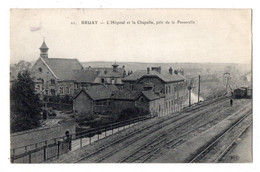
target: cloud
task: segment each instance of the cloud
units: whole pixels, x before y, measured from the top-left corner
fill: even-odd
[[[32,27],[31,26],[30,31],[34,32],[40,30],[41,28],[41,26],[37,27]]]

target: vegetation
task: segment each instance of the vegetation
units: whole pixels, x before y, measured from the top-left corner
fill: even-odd
[[[95,114],[83,114],[75,115],[74,117],[76,120],[80,125],[89,126],[92,128],[94,128],[107,125],[114,123],[128,120],[143,116],[148,115],[149,113],[149,111],[139,108],[135,107],[137,108],[129,108],[124,110],[117,114],[116,113],[112,114],[107,114],[107,116]]]
[[[19,72],[17,78],[13,84],[11,90],[10,99],[11,97],[11,132],[16,132],[30,129],[35,128],[40,126],[41,112],[41,102],[38,96],[35,92],[34,87],[34,83],[31,78],[30,75],[30,71],[26,70],[22,72]]]
[[[118,120],[119,121],[127,120],[139,117],[144,116],[149,114],[149,111],[145,110],[144,109],[135,107],[136,108],[129,108],[122,111],[121,112],[119,115]]]

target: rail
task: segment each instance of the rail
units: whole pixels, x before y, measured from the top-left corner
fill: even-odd
[[[196,155],[193,159],[189,161],[189,163],[193,163],[195,162],[206,152],[213,146],[221,139],[229,132],[239,124],[247,117],[253,112],[251,111],[248,112],[242,117],[238,120],[219,136],[213,141],[205,148]],[[219,158],[218,156],[217,160]]]

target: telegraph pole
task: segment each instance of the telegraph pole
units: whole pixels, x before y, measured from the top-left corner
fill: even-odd
[[[191,105],[191,91],[192,87],[190,86],[188,86],[189,94],[189,108]]]
[[[200,76],[199,74],[198,85],[198,104],[200,101]]]

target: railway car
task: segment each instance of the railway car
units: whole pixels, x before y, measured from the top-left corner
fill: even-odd
[[[252,88],[248,88],[247,91],[247,96],[248,98],[252,98]]]
[[[251,98],[252,96],[252,88],[245,87],[241,87],[234,90],[234,97],[237,98]]]

